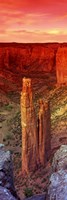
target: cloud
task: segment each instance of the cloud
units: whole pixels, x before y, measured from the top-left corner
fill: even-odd
[[[8,42],[6,41],[11,42],[18,42],[27,43],[32,42],[30,43],[35,42],[33,43],[37,42],[35,43],[40,42],[38,43],[43,42],[65,42],[67,39],[67,31],[66,33],[64,32],[58,32],[58,34],[54,33],[45,32],[44,30],[44,32],[40,31],[37,30],[33,31],[19,30],[21,31],[17,30],[14,30],[4,33],[5,35],[5,41]],[[0,37],[2,40],[3,42],[4,40],[4,35],[2,36],[1,34]]]
[[[64,40],[66,39],[67,41],[66,33],[67,35],[67,30],[66,26],[67,22],[67,0],[61,1],[63,0],[55,0],[57,1],[51,0],[33,0],[15,0],[17,1],[11,0],[0,0],[0,40],[3,41],[9,40],[12,41],[24,42],[31,41],[31,42],[36,41],[42,41],[46,42],[48,40],[53,41],[54,39],[59,41],[62,39],[63,42],[63,37],[64,35]]]

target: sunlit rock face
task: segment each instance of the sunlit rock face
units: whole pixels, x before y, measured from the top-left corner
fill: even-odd
[[[34,107],[33,104],[32,92],[31,79],[23,78],[23,86],[21,94],[21,116],[22,134],[22,169],[23,173],[24,171],[28,173],[28,172],[36,170],[40,166],[44,166],[47,160],[49,159],[50,155],[50,148],[51,150],[50,140],[51,136],[50,135],[50,128],[51,130],[50,123],[50,107],[49,102],[44,103],[41,99],[39,102],[39,113],[37,121],[36,118]]]
[[[22,133],[22,169],[23,173],[24,171],[28,173],[28,172],[32,170],[32,171],[36,169],[37,167],[37,153],[38,149],[37,144],[37,138],[36,121],[34,111],[32,95],[31,80],[32,79],[28,79],[24,78],[23,81],[23,87],[21,95],[21,117]]]
[[[62,145],[60,148],[55,154],[53,159],[52,168],[53,173],[50,178],[50,182],[48,190],[47,200],[54,200],[52,199],[57,200],[67,200],[67,145]]]
[[[22,77],[27,76],[28,78],[30,74],[31,75],[37,77],[37,75],[39,72],[46,73],[46,72],[48,73],[52,72],[51,73],[55,72],[55,63],[56,51],[58,47],[58,44],[20,44],[14,43],[9,44],[2,43],[4,44],[0,44],[0,89],[3,91],[7,92],[12,90],[13,91],[21,90],[21,85]]]
[[[57,45],[55,44],[51,45],[53,44],[5,44],[0,44],[0,65],[3,70],[6,70],[4,69],[14,72],[18,72],[20,73],[28,71],[29,72],[37,70],[38,71],[44,71],[49,72],[53,70],[54,70],[55,60],[55,52],[58,46],[58,43]]]
[[[56,62],[58,63],[56,58],[56,54],[58,51],[58,49],[67,49],[67,44],[50,43],[44,44],[27,44],[7,43],[9,44],[2,43],[4,44],[0,44],[0,88],[1,90],[6,92],[13,91],[21,91],[21,85],[22,77],[26,76],[27,77],[37,77],[41,72],[41,76],[44,75],[46,75],[46,73],[50,74],[51,75],[49,76],[54,75],[56,79],[56,66],[57,66]],[[59,54],[58,52],[58,57],[60,64],[60,74],[62,74],[61,61],[61,60],[63,56],[63,51],[61,52],[61,56],[59,59]],[[57,71],[57,76],[61,82],[60,78],[59,71]],[[59,83],[58,79],[57,77],[57,83],[58,81]],[[67,73],[65,72],[64,72],[65,74]],[[65,78],[64,78],[65,80],[67,79]]]
[[[46,162],[49,158],[50,154],[51,144],[50,140],[51,140],[50,132],[51,128],[50,117],[50,109],[49,102],[45,103],[42,101],[44,100],[40,100],[39,103],[40,108],[39,111],[39,121],[38,119],[39,123],[39,156],[41,165],[42,165],[44,166]]]
[[[57,83],[60,84],[67,83],[67,48],[63,47],[64,48],[59,47],[56,55],[56,69],[57,79]]]

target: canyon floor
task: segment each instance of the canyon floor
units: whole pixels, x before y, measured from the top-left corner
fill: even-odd
[[[49,99],[50,101],[51,121],[51,155],[50,159],[46,164],[44,168],[42,167],[33,173],[32,173],[28,175],[22,175],[21,160],[22,144],[21,140],[22,138],[21,129],[21,125],[20,104],[20,92],[16,91],[11,91],[5,92],[1,90],[0,93],[0,100],[1,98],[0,105],[0,143],[4,143],[6,147],[6,149],[8,149],[11,151],[13,160],[14,176],[14,181],[16,190],[21,199],[25,197],[25,195],[34,194],[45,193],[48,184],[50,173],[51,175],[51,164],[53,156],[56,151],[61,145],[62,144],[67,144],[67,86],[65,85],[58,86],[56,83],[56,80],[54,75],[47,75],[44,77],[45,76],[40,74],[37,76],[33,77],[32,75],[30,76],[32,80],[33,100],[36,112],[36,117],[38,114],[38,102],[41,97],[45,101]]]

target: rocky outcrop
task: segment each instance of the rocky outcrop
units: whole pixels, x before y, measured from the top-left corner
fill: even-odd
[[[50,121],[50,109],[49,102],[44,103],[41,99],[39,102],[39,117],[37,121],[36,122],[36,118],[33,104],[32,93],[31,79],[24,78],[23,81],[23,87],[21,95],[21,117],[22,135],[22,169],[23,173],[24,171],[28,173],[30,171],[34,171],[36,168],[40,166],[44,166],[47,160],[49,159],[50,155],[50,151],[51,147],[50,143],[50,128],[51,130]],[[37,128],[38,126],[38,130]]]
[[[62,71],[61,62],[61,60],[63,56],[63,52],[61,52],[61,59],[59,58],[59,52],[57,51],[59,47],[63,47],[60,49],[66,48],[67,50],[67,44],[60,44],[56,43],[50,44],[52,43],[42,44],[19,44],[13,43],[9,44],[2,43],[4,44],[0,44],[0,89],[6,92],[13,91],[21,91],[21,85],[22,77],[26,76],[27,77],[35,77],[39,76],[39,73],[45,77],[47,73],[51,74],[51,77],[54,73],[55,81],[54,85],[56,82],[56,61],[58,64],[58,60],[60,60],[59,63],[60,67],[60,71]],[[59,78],[59,71],[57,71],[57,83]],[[56,55],[56,51],[57,52],[57,58]],[[61,75],[63,73],[61,72],[60,72]],[[65,78],[64,78],[65,80],[67,79]]]
[[[27,173],[32,170],[32,171],[36,169],[37,167],[37,153],[38,149],[37,144],[37,136],[36,125],[36,121],[34,111],[32,95],[31,83],[31,79],[28,79],[24,78],[23,81],[23,87],[21,95],[21,117],[22,133],[22,171]]]
[[[0,200],[17,200],[10,192],[9,190],[4,187],[0,186]]]
[[[13,169],[11,156],[10,151],[6,151],[3,145],[0,144],[0,200],[19,200],[19,198],[18,198],[14,187],[13,178]]]
[[[11,72],[22,73],[27,71],[28,73],[34,71],[43,71],[49,72],[53,70],[55,70],[55,53],[58,47],[58,44],[4,44],[0,44],[0,65],[3,70],[6,70],[4,69],[11,71]]]
[[[50,119],[50,109],[49,102],[45,103],[44,104],[43,100],[40,100],[39,103],[39,108],[40,106],[39,111],[39,121],[38,119],[39,125],[39,157],[41,165],[42,165],[44,166],[46,161],[49,159],[50,155],[51,144],[50,140],[51,140],[50,132],[51,128]]]
[[[46,200],[46,195],[44,194],[40,194],[42,195],[35,195],[29,198],[25,199],[26,200]]]
[[[57,83],[60,84],[67,83],[67,48],[66,47],[60,48],[62,47],[59,47],[56,55],[56,69],[57,79]]]
[[[58,151],[56,152],[53,160],[52,167],[53,173],[50,178],[50,184],[48,190],[47,200],[61,200],[59,199],[63,200],[67,200],[67,145],[62,145]]]
[[[59,150],[58,149],[54,156],[52,164],[52,171],[55,171],[53,172],[57,171],[62,170],[60,169],[65,170],[67,169],[67,145],[62,145]]]
[[[26,76],[27,77],[36,77],[38,76],[40,72],[44,75],[46,73],[50,73],[51,71],[52,75],[54,71],[55,73],[55,63],[56,53],[58,46],[58,44],[13,44],[15,43],[7,44],[2,43],[4,44],[0,44],[0,89],[5,92],[15,91],[21,91],[21,85],[22,77]]]

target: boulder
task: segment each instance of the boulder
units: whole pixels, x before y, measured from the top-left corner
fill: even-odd
[[[53,172],[63,169],[61,170],[66,170],[67,168],[67,145],[63,145],[59,148],[61,149],[58,149],[54,156],[52,164],[52,171],[55,171]]]
[[[46,198],[45,194],[40,194],[42,195],[35,195],[29,198],[24,199],[26,200],[46,200]]]
[[[4,187],[0,186],[0,200],[17,200],[10,192],[9,190]]]
[[[13,170],[12,159],[10,151],[6,151],[4,145],[2,144],[0,144],[0,200],[19,200],[19,198],[16,193],[13,180]]]
[[[55,154],[52,165],[53,174],[51,175],[50,180],[49,188],[48,189],[47,200],[67,200],[67,145],[62,145],[60,148]]]
[[[13,169],[12,160],[11,156],[10,151],[5,151],[2,147],[2,145],[0,145],[1,146],[0,149],[0,185],[4,187],[5,187],[11,191],[15,192],[14,191],[14,187],[13,178]]]

